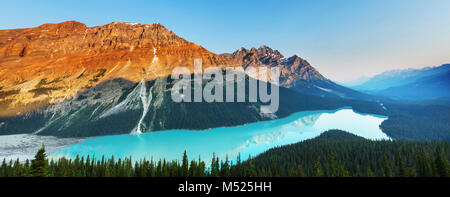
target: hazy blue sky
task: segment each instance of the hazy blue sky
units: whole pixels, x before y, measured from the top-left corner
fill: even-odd
[[[306,59],[327,77],[339,81],[354,79],[363,76],[370,76],[388,69],[414,67],[420,67],[450,63],[450,0],[271,0],[223,0],[172,0],[157,1],[143,0],[72,0],[40,0],[4,0],[0,7],[0,29],[32,27],[47,23],[53,23],[71,20],[76,20],[91,26],[103,25],[115,21],[150,23],[159,22],[183,38],[201,45],[215,53],[232,52],[241,47],[252,48],[265,44],[289,56],[296,54]]]

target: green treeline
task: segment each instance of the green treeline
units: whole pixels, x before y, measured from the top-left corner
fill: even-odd
[[[445,154],[450,151],[450,142],[443,142],[383,141],[372,141],[343,131],[333,130],[324,133],[316,138],[295,144],[272,149],[260,155],[254,159],[256,168],[268,176],[291,176],[300,171],[303,176],[350,177],[431,177],[440,176],[445,177],[449,176],[449,156]]]
[[[406,104],[386,104],[386,106],[389,111],[388,113],[389,119],[383,122],[381,126],[380,126],[384,132],[393,138],[399,140],[428,141],[437,140],[450,141],[450,106],[442,105],[428,105]]]
[[[40,149],[33,160],[22,163],[18,161],[3,161],[0,167],[0,177],[446,177],[450,176],[449,167],[449,158],[446,154],[450,148],[450,144],[446,142],[421,142],[399,141],[372,141],[341,131],[333,130],[324,133],[316,138],[295,144],[272,149],[255,158],[251,158],[241,163],[240,155],[234,164],[227,159],[223,160],[214,156],[209,165],[200,159],[189,160],[185,151],[181,161],[167,161],[163,160],[155,161],[144,160],[133,163],[131,158],[124,159],[104,158],[98,159],[79,157],[73,160],[62,158],[56,162],[47,159],[44,146]]]

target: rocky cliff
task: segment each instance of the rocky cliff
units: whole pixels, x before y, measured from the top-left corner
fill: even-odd
[[[250,66],[257,67],[278,67],[280,71],[280,79],[279,86],[289,88],[305,94],[309,94],[324,97],[351,98],[366,99],[368,96],[337,84],[326,78],[322,75],[307,61],[295,55],[286,59],[279,51],[270,48],[270,47],[263,45],[262,47],[249,49],[242,48],[234,52],[231,57],[245,68]]]
[[[46,24],[35,28],[11,30],[0,30],[0,109],[0,116],[11,116],[28,112],[49,104],[57,103],[75,96],[78,92],[86,90],[103,82],[116,78],[121,78],[131,81],[138,82],[144,80],[151,80],[169,75],[176,66],[185,66],[193,70],[193,59],[200,57],[203,61],[203,67],[224,65],[237,66],[230,58],[212,53],[200,46],[180,38],[160,24],[145,25],[132,23],[116,22],[107,25],[95,27],[88,27],[80,22],[71,21],[57,24]]]

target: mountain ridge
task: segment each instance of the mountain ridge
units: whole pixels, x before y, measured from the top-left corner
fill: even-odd
[[[192,73],[194,59],[202,58],[203,70],[211,66],[222,68],[229,67],[246,67],[250,66],[281,67],[280,86],[293,89],[305,94],[345,98],[364,97],[359,93],[339,85],[325,78],[305,60],[297,56],[286,58],[278,51],[264,45],[259,48],[246,49],[242,48],[232,54],[218,55],[180,37],[160,24],[147,24],[115,22],[101,26],[89,27],[82,23],[75,21],[68,21],[62,23],[46,24],[32,28],[9,30],[0,30],[0,90],[0,117],[14,116],[30,112],[44,106],[54,104],[75,97],[79,92],[87,90],[103,82],[117,78],[121,78],[135,82],[154,80],[158,78],[169,76],[174,68],[180,66],[186,66]]]
[[[230,55],[231,57],[241,64],[245,68],[250,66],[257,67],[269,67],[267,68],[278,67],[280,70],[280,79],[279,86],[293,89],[301,93],[324,97],[360,99],[371,100],[370,96],[340,85],[328,79],[321,74],[306,60],[296,55],[286,58],[277,50],[276,51],[265,45],[260,46],[262,47],[249,49],[241,48]]]
[[[379,104],[345,100],[340,98],[361,98],[362,94],[338,85],[324,77],[305,60],[297,56],[286,58],[278,51],[266,46],[250,49],[242,48],[233,54],[217,55],[200,46],[185,40],[160,24],[143,25],[136,23],[115,22],[102,26],[90,27],[75,21],[54,24],[45,24],[34,28],[0,31],[0,119],[0,135],[28,133],[65,137],[81,137],[157,131],[171,129],[198,129],[245,124],[251,122],[276,119],[302,110],[335,109],[346,106],[359,105],[384,113]],[[280,107],[276,113],[267,115],[261,111],[261,106],[268,102],[251,102],[175,103],[171,98],[170,93],[176,81],[168,77],[176,66],[185,66],[194,74],[193,59],[202,59],[203,69],[214,66],[223,69],[230,67],[279,67],[281,71],[280,84]],[[250,74],[244,80],[249,80]]]
[[[193,63],[196,58],[202,58],[204,69],[210,66],[220,67],[221,65],[238,66],[231,59],[212,53],[200,46],[182,39],[160,24],[143,25],[134,23],[114,22],[103,26],[89,27],[82,23],[73,21],[54,24],[46,24],[33,28],[13,30],[0,30],[0,73],[2,77],[0,81],[0,96],[0,104],[4,107],[7,102],[11,108],[0,111],[0,116],[12,116],[22,112],[28,112],[40,107],[44,103],[57,103],[74,96],[79,92],[111,79],[116,78],[122,78],[136,82],[143,80],[151,80],[169,75],[176,66],[185,66],[193,72]],[[22,108],[19,111],[14,109]]]
[[[450,86],[450,64],[444,64],[440,66],[428,67],[420,69],[410,69],[386,71],[381,74],[377,75],[367,82],[354,88],[368,93],[381,96],[388,97],[393,99],[408,100],[424,100],[431,99],[450,98],[450,93],[447,88]]]
[[[414,81],[422,77],[432,75],[440,72],[437,70],[445,70],[450,68],[449,64],[444,64],[440,66],[430,66],[422,68],[417,69],[413,68],[403,69],[397,69],[385,71],[372,77],[368,80],[360,85],[353,86],[351,87],[358,90],[371,91],[376,91],[386,89],[390,87],[402,85],[406,85],[406,84]],[[407,79],[410,78],[409,81],[400,82],[400,83],[396,81],[392,82],[393,79],[400,81],[404,79]]]

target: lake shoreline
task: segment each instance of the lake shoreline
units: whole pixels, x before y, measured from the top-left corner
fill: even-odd
[[[221,158],[234,158],[240,153],[245,160],[248,155],[256,156],[271,148],[299,142],[316,137],[327,130],[336,129],[348,130],[365,138],[374,140],[391,139],[379,127],[387,117],[382,118],[378,115],[362,114],[349,107],[344,107],[337,110],[322,110],[297,112],[285,118],[273,120],[256,122],[238,126],[217,128],[206,130],[167,130],[163,132],[151,132],[138,135],[126,134],[92,138],[78,144],[72,145],[52,155],[53,158],[63,157],[74,158],[78,155],[83,156],[101,156],[119,158],[127,158],[131,157],[137,161],[144,159],[164,159],[168,160],[180,158],[182,153],[187,150],[190,159],[200,156],[208,161],[214,153]]]

